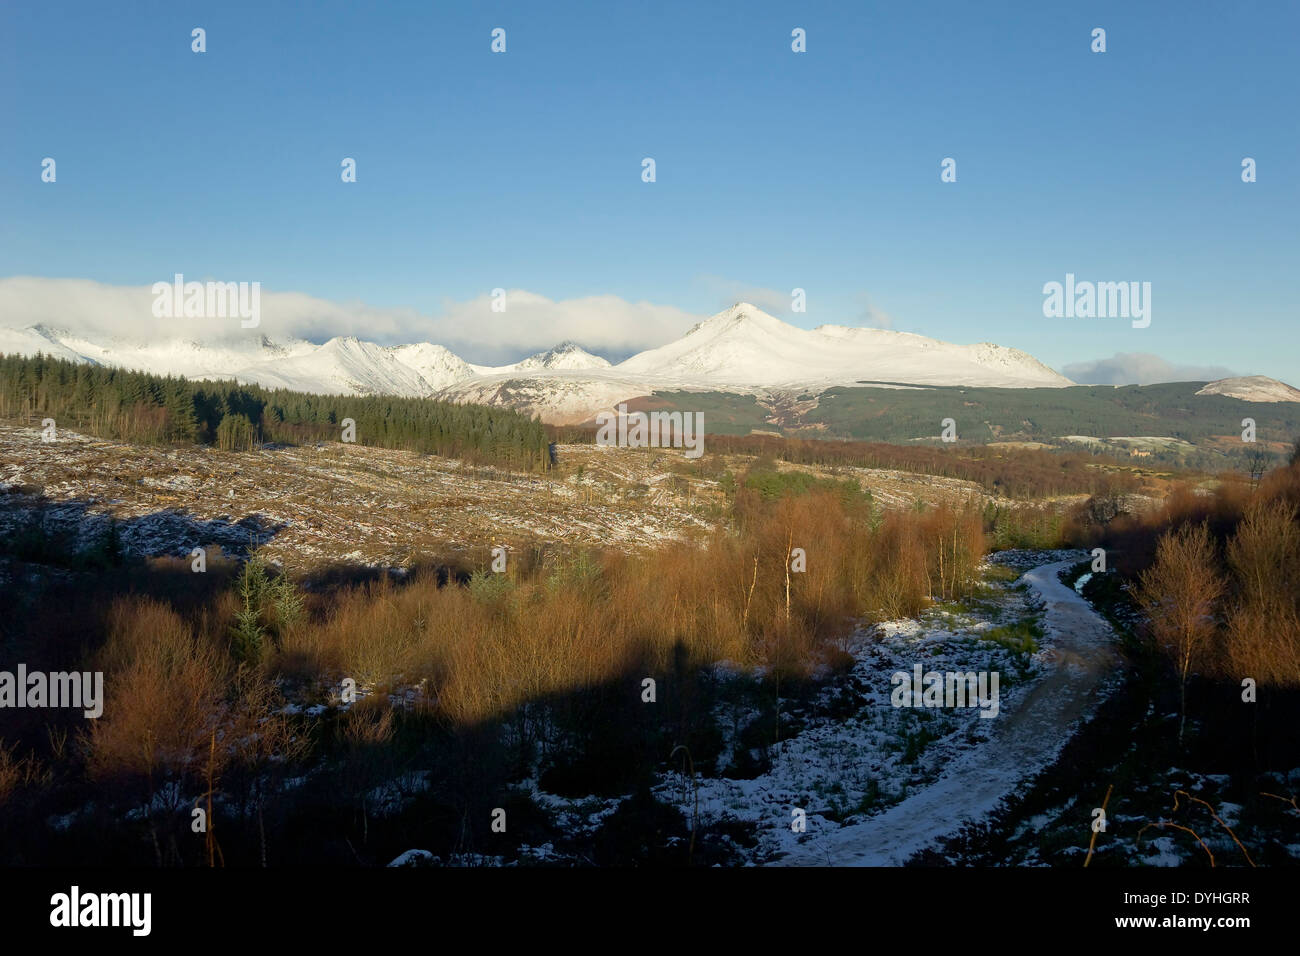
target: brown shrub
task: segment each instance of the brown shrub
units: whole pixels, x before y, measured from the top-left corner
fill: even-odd
[[[226,712],[224,697],[230,662],[223,648],[193,635],[190,627],[165,605],[149,599],[122,599],[110,610],[107,640],[92,666],[104,672],[104,711],[85,735],[88,774],[94,779],[144,778],[152,782],[163,774],[199,773],[207,766],[209,739]]]
[[[653,673],[669,667],[682,655],[693,666],[726,659],[747,666],[763,665],[778,673],[807,672],[860,616],[915,614],[934,596],[957,597],[971,588],[985,547],[980,517],[972,510],[937,509],[924,515],[889,514],[874,532],[861,509],[832,490],[764,502],[747,500],[738,533],[719,532],[700,543],[675,543],[646,554],[564,555],[546,567],[475,576],[468,587],[440,587],[431,575],[397,587],[384,580],[343,591],[319,624],[287,633],[280,649],[278,667],[349,677],[373,686],[423,685],[441,713],[459,723],[509,712],[522,702],[615,679],[621,675]],[[803,548],[805,570],[792,568],[791,551]]]
[[[1249,506],[1227,550],[1228,562],[1234,577],[1235,593],[1228,619],[1225,663],[1234,676],[1252,676],[1257,682],[1285,686],[1300,686],[1300,531],[1296,506],[1282,499],[1266,501],[1257,497]]]
[[[1146,515],[1119,517],[1105,529],[1105,541],[1117,550],[1115,565],[1152,583],[1160,576],[1166,597],[1145,593],[1152,635],[1164,633],[1170,656],[1181,673],[1188,667],[1185,643],[1194,633],[1171,620],[1167,606],[1199,602],[1206,615],[1214,614],[1222,619],[1223,627],[1207,627],[1193,649],[1191,666],[1217,676],[1238,679],[1248,675],[1261,684],[1300,687],[1300,461],[1268,472],[1255,488],[1241,475],[1224,475],[1212,494],[1198,493],[1191,485],[1177,485],[1162,507]],[[1221,542],[1230,574],[1225,577],[1216,570],[1220,564],[1216,555],[1197,575],[1187,565],[1192,534],[1204,545]],[[1209,610],[1198,589],[1207,576],[1217,582]],[[1180,626],[1184,648],[1172,635]]]

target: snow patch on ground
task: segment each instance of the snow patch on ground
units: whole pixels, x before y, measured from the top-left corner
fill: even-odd
[[[789,850],[781,865],[899,865],[940,838],[956,832],[963,823],[984,820],[1021,783],[1051,764],[1082,718],[1089,712],[1119,660],[1110,646],[1113,635],[1109,625],[1077,594],[1058,580],[1059,572],[1082,558],[1079,554],[1028,571],[1024,579],[1043,601],[1046,640],[1036,659],[1038,678],[1008,696],[981,746],[942,750],[939,777],[887,810],[863,820],[849,820],[841,827],[809,812],[806,835],[791,833],[788,822],[779,839]]]

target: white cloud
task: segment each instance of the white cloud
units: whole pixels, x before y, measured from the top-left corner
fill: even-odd
[[[642,301],[632,303],[615,296],[593,296],[556,301],[525,290],[507,290],[505,312],[493,312],[489,293],[464,303],[444,299],[439,314],[426,315],[409,308],[379,308],[360,302],[333,302],[297,292],[261,291],[261,323],[256,329],[242,330],[238,319],[155,318],[150,287],[113,286],[89,280],[13,277],[0,279],[0,327],[21,328],[41,324],[94,338],[227,340],[260,333],[275,338],[302,338],[317,342],[348,335],[387,345],[429,341],[444,345],[469,360],[486,363],[510,361],[568,339],[612,359],[661,345],[679,336],[703,318],[674,307]],[[210,277],[185,276],[186,281],[204,281]]]
[[[779,290],[738,281],[714,275],[700,275],[695,281],[709,290],[717,305],[718,312],[740,302],[747,302],[774,316],[790,316],[792,306],[792,290]]]
[[[1173,364],[1156,355],[1148,353],[1117,353],[1110,358],[1071,364],[1063,367],[1060,373],[1080,384],[1124,385],[1129,384],[1143,385],[1167,382],[1208,381],[1235,376],[1234,372],[1224,367]]]
[[[507,290],[505,313],[491,312],[491,299],[488,294],[467,302],[443,301],[440,315],[433,318],[427,339],[461,352],[496,350],[495,361],[510,358],[505,352],[535,352],[569,340],[613,360],[675,340],[704,318],[674,307],[642,301],[632,303],[611,294],[556,301],[524,290]]]

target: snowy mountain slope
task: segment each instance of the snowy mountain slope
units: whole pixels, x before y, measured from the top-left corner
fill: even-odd
[[[78,361],[95,361],[63,343],[56,332],[40,326],[33,326],[24,329],[0,328],[0,354],[10,354],[33,355],[40,353],[56,358]]]
[[[136,343],[120,340],[98,343],[76,337],[64,338],[64,343],[99,363],[141,370],[163,375],[180,375],[192,378],[231,378],[236,369],[247,366],[272,365],[309,354],[317,348],[312,343],[296,340],[285,343],[278,343],[259,335],[245,340],[234,339],[203,343],[190,340],[178,339],[146,343]]]
[[[891,330],[822,326],[810,331],[787,324],[746,303],[740,303],[691,329],[683,338],[662,347],[637,354],[614,368],[658,379],[755,387],[805,387],[809,385],[851,384],[863,380],[993,387],[1056,387],[1074,384],[1025,353],[988,343],[964,346]]]
[[[1222,395],[1252,402],[1300,402],[1300,390],[1278,380],[1265,376],[1245,376],[1218,380],[1208,383],[1194,394],[1199,395]]]
[[[603,374],[604,370],[553,370],[544,374],[498,375],[477,377],[441,390],[435,397],[453,401],[512,407],[527,414],[541,416],[545,422],[555,424],[574,424],[591,420],[598,411],[612,408],[621,401],[647,394],[654,389],[642,379]]]
[[[427,384],[433,388],[441,388],[474,377],[476,373],[475,369],[451,351],[440,345],[428,343],[418,343],[396,347],[391,350],[395,359],[418,372]]]
[[[308,392],[359,394],[386,394],[404,396],[427,396],[435,389],[418,370],[402,362],[394,350],[349,337],[336,337],[310,352],[283,360],[246,366],[233,372],[238,381]]]
[[[340,336],[320,345],[298,340],[277,342],[257,333],[202,342],[184,338],[143,342],[114,339],[98,341],[50,327],[0,328],[0,352],[52,355],[75,360],[194,378],[233,378],[243,382],[320,393],[387,394],[508,405],[558,423],[585,421],[618,402],[660,390],[721,390],[761,395],[789,389],[813,391],[866,381],[934,385],[1021,387],[1061,387],[1072,383],[1022,351],[992,344],[956,345],[908,333],[827,325],[811,330],[797,328],[742,302],[697,325],[679,340],[638,354],[615,366],[570,341],[507,366],[472,366],[444,347],[428,342],[388,347]]]
[[[203,343],[179,338],[148,342],[113,339],[94,341],[68,331],[38,325],[22,329],[0,329],[0,353],[33,355],[39,352],[54,357],[133,369],[163,375],[177,375],[195,378],[231,377],[235,369],[246,366],[279,361],[315,351],[318,347],[301,339],[279,344],[262,335]]]

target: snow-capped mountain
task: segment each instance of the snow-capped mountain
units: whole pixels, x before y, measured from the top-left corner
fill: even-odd
[[[416,370],[429,386],[436,389],[473,377],[476,373],[475,369],[451,351],[440,345],[429,343],[417,343],[396,347],[391,350],[396,360]]]
[[[546,369],[565,369],[569,370],[607,368],[611,367],[611,363],[605,359],[587,352],[575,343],[566,341],[547,351],[535,354],[512,365],[493,370],[499,372],[509,370],[515,372]]]
[[[56,358],[86,362],[88,358],[62,343],[56,330],[50,330],[43,326],[37,325],[24,328],[0,328],[0,354],[10,354],[33,355],[40,353]]]
[[[95,341],[75,333],[42,325],[36,325],[21,329],[0,328],[0,352],[33,355],[39,352],[53,357],[140,370],[162,375],[177,375],[195,378],[231,378],[240,368],[278,362],[312,353],[320,347],[300,339],[277,343],[260,334],[251,334],[247,337],[200,342],[181,338],[148,342],[111,338]]]
[[[386,394],[508,405],[558,423],[581,422],[621,401],[665,389],[720,390],[761,395],[794,389],[817,392],[829,387],[869,382],[914,385],[957,385],[995,387],[1064,387],[1073,383],[1022,351],[988,343],[956,345],[908,333],[827,325],[809,331],[789,324],[741,302],[692,328],[683,338],[640,353],[616,365],[569,342],[505,366],[471,365],[441,345],[423,343],[386,347],[351,337],[335,337],[321,345],[299,340],[277,342],[252,331],[247,337],[208,342],[185,340],[138,342],[115,339],[96,342],[46,325],[0,329],[0,352],[48,355],[192,378],[231,378],[248,383],[319,393]]]
[[[1300,390],[1278,380],[1265,376],[1246,376],[1222,379],[1210,382],[1195,393],[1199,395],[1222,395],[1252,402],[1300,402]]]
[[[335,337],[310,352],[275,361],[245,366],[234,371],[233,377],[240,381],[307,392],[358,394],[386,394],[410,396],[428,395],[434,388],[415,368],[403,362],[392,348],[387,348],[352,337]]]
[[[1074,384],[1024,352],[991,344],[955,345],[913,334],[880,329],[824,325],[809,331],[788,324],[742,302],[695,326],[676,342],[637,354],[615,368],[655,378],[736,386],[802,387],[871,381],[997,387],[1054,387]]]

